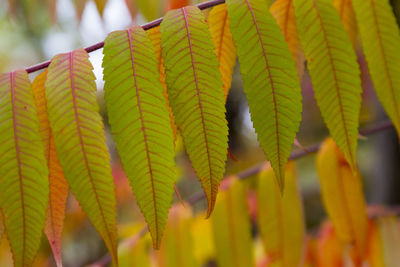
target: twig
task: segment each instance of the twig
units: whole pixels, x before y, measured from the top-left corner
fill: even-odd
[[[382,121],[384,122],[379,122],[371,126],[364,128],[359,131],[361,135],[372,135],[393,128],[393,125],[391,121]],[[318,151],[322,143],[318,143],[313,145],[309,146],[304,149],[293,152],[289,158],[289,160],[295,160],[314,153]],[[234,176],[241,180],[250,177],[259,173],[267,162],[263,162],[250,168],[236,174]],[[145,235],[149,231],[146,225],[136,235],[128,239],[121,244],[121,246],[125,246],[128,244],[134,244],[139,239]],[[91,265],[91,267],[101,267],[110,264],[111,258],[108,253],[99,260]],[[204,198],[205,198],[204,192],[200,192],[193,195],[186,200],[187,204],[193,205]],[[400,207],[396,210],[400,215]],[[233,175],[229,175],[224,178],[229,177]]]
[[[221,4],[225,2],[225,0],[213,0],[205,2],[195,5],[201,10],[202,10]],[[49,60],[27,68],[24,70],[28,73],[32,73],[48,67],[51,61]],[[160,25],[163,19],[162,17],[141,26],[144,30],[148,30],[152,28],[156,27]],[[104,41],[103,41],[101,42],[100,42],[85,48],[86,52],[90,53],[91,52],[101,49],[104,45]]]

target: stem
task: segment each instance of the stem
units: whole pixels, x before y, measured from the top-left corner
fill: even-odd
[[[219,5],[225,2],[225,0],[212,0],[210,1],[205,2],[195,5],[201,10],[203,10],[214,6]],[[24,70],[28,73],[32,73],[48,67],[51,61],[49,60],[27,68]],[[162,17],[145,24],[141,26],[144,30],[148,30],[155,27],[159,26],[161,23],[163,18]],[[86,52],[90,53],[91,52],[101,49],[104,45],[104,41],[103,41],[101,42],[100,42],[85,48]]]

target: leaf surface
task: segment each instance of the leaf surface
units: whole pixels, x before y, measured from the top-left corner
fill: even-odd
[[[208,208],[207,217],[212,213],[219,185],[225,171],[225,165],[227,154],[227,139],[228,131],[226,119],[221,75],[218,69],[218,60],[214,52],[214,48],[209,30],[202,13],[197,7],[189,6],[177,10],[169,11],[164,18],[160,28],[162,37],[162,51],[166,72],[166,77],[169,98],[177,126],[183,139],[185,147],[195,171],[200,180],[208,201]]]
[[[47,74],[47,70],[35,78],[32,87],[39,120],[39,128],[44,149],[44,154],[47,161],[49,172],[49,184],[50,188],[49,201],[47,212],[47,216],[45,228],[45,233],[49,241],[57,266],[62,266],[61,250],[62,232],[64,223],[66,204],[69,192],[67,183],[56,153],[54,142],[54,138],[49,125],[45,92],[45,83]]]
[[[103,17],[103,13],[106,5],[107,4],[107,0],[94,0],[95,3],[98,11],[101,17]]]
[[[215,54],[217,55],[219,63],[219,69],[221,73],[223,82],[223,86],[225,101],[227,97],[231,86],[232,77],[236,61],[236,48],[232,38],[232,34],[230,30],[230,23],[227,11],[226,4],[222,4],[214,7],[210,12],[208,18],[208,23],[210,30],[212,39],[215,46]]]
[[[343,153],[345,158],[349,163],[354,172],[356,170],[356,153],[358,133],[358,124],[361,101],[361,86],[360,73],[356,56],[339,16],[333,5],[331,0],[294,0],[296,18],[299,35],[303,50],[305,54],[316,100],[322,115],[331,135]]]
[[[112,132],[125,171],[129,179],[138,204],[148,224],[153,240],[153,247],[159,248],[172,199],[176,177],[174,157],[174,140],[166,101],[163,95],[163,89],[159,79],[159,74],[157,70],[157,62],[151,42],[145,31],[141,27],[137,26],[124,31],[115,31],[108,36],[105,42],[103,63],[105,84],[105,98]]]
[[[176,141],[178,129],[175,123],[175,119],[173,115],[172,109],[169,102],[167,90],[166,77],[164,64],[164,60],[162,56],[161,47],[161,37],[160,28],[161,27],[157,26],[146,31],[154,47],[154,49],[158,64],[159,76],[159,80],[161,83],[164,89],[163,94],[167,102],[167,107],[168,109],[171,122],[171,126],[173,130],[174,136],[175,141]]]
[[[215,247],[218,266],[228,266],[245,267],[254,266],[254,259],[253,244],[251,234],[251,225],[246,203],[246,194],[244,186],[241,182],[236,179],[234,179],[232,184],[228,190],[220,192],[215,208],[215,211],[211,217],[212,222]]]
[[[400,85],[400,53],[397,51],[400,46],[400,35],[398,26],[391,7],[388,0],[353,0],[352,2],[356,16],[361,42],[371,78],[374,85],[374,89],[388,116],[392,120],[399,137],[400,135]]]
[[[165,239],[161,246],[161,247],[157,254],[157,258],[159,266],[168,267],[182,267],[191,266],[196,267],[200,265],[194,259],[193,238],[190,230],[191,230],[193,220],[193,216],[191,208],[189,204],[185,202],[185,205],[178,204],[173,206],[170,210],[167,226],[165,232]]]
[[[295,171],[295,166],[293,162],[288,162],[286,169],[286,184],[283,196],[281,194],[273,170],[269,167],[265,168],[259,175],[257,188],[258,208],[258,223],[261,237],[263,241],[265,251],[272,265],[287,267],[300,265],[303,256],[305,235],[304,230],[304,223],[301,198],[297,186],[297,179]]]
[[[304,54],[301,48],[300,42],[296,26],[296,20],[294,12],[293,0],[276,0],[270,8],[271,13],[277,22],[278,25],[281,29],[287,43],[290,51],[296,64],[296,68],[300,79],[301,80],[304,74],[305,62]]]
[[[321,188],[321,192],[324,205],[330,219],[335,228],[336,233],[339,239],[345,244],[352,244],[356,248],[358,256],[363,257],[366,249],[367,221],[366,205],[363,191],[361,178],[358,172],[354,174],[333,140],[334,139],[328,138],[323,143],[317,156],[317,170]]]
[[[349,37],[354,49],[356,50],[357,46],[357,44],[358,32],[356,19],[352,4],[352,0],[334,0],[333,3],[339,14],[341,19],[341,21]]]
[[[279,186],[283,191],[285,166],[291,150],[291,146],[298,130],[301,119],[301,113],[302,109],[300,85],[293,58],[289,50],[281,30],[268,10],[267,3],[263,0],[228,0],[227,2],[232,34],[237,48],[244,89],[248,102],[252,121],[260,144],[263,150],[275,171]]]
[[[73,193],[84,211],[103,239],[115,264],[117,264],[117,254],[116,205],[114,184],[111,172],[109,154],[105,143],[104,128],[96,100],[96,88],[94,80],[93,68],[89,61],[87,52],[81,48],[71,52],[54,56],[48,69],[47,80],[45,84],[46,89],[47,107],[50,125],[53,134],[56,151],[66,179]]]
[[[14,266],[31,266],[38,250],[45,222],[49,190],[48,181],[48,171],[43,151],[36,110],[30,81],[26,72],[21,69],[11,73],[0,74],[0,140],[1,144],[0,149],[0,206],[4,215],[6,229],[14,260]]]

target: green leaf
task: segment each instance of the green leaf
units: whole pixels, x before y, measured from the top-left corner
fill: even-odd
[[[213,233],[218,266],[228,266],[247,267],[254,266],[254,261],[253,244],[251,234],[251,225],[246,203],[246,194],[244,185],[234,177],[229,190],[220,192],[220,195],[215,206],[215,211],[211,217],[213,228]]]
[[[86,51],[82,49],[78,49],[72,52],[57,55],[52,60],[48,70],[46,86],[47,107],[50,125],[54,138],[56,150],[67,181],[72,192],[103,239],[116,265],[117,263],[117,252],[116,205],[114,185],[111,173],[109,154],[105,142],[102,119],[98,112],[98,106],[96,100],[96,94],[95,78]]]
[[[399,50],[400,44],[400,38],[399,29],[391,7],[388,0],[353,0],[353,5],[358,25],[363,50],[368,66],[369,71],[374,87],[375,91],[387,114],[393,123],[399,136],[400,136],[400,58]]]
[[[296,20],[301,44],[307,60],[307,64],[316,98],[318,104],[322,115],[332,137],[335,141],[353,170],[356,170],[356,153],[358,133],[358,124],[361,101],[361,86],[360,73],[355,52],[338,14],[331,0],[294,0]]]
[[[166,100],[163,95],[163,88],[159,80],[158,63],[154,53],[154,48],[146,32],[140,26],[134,26],[125,31],[112,32],[105,41],[103,66],[105,83],[105,97],[112,133],[125,171],[129,179],[138,204],[148,224],[153,240],[153,247],[159,248],[172,199],[176,179],[174,157],[174,139]]]
[[[228,129],[225,117],[225,109],[221,75],[218,68],[219,62],[214,52],[214,48],[209,30],[202,13],[197,7],[190,6],[168,12],[161,23],[162,45],[162,52],[165,65],[169,99],[174,115],[176,123],[181,134],[188,154],[194,169],[201,182],[208,201],[208,216],[212,213],[219,185],[225,171]]]
[[[252,121],[260,144],[267,157],[270,161],[281,189],[284,187],[284,175],[286,163],[291,151],[291,147],[299,127],[302,109],[300,84],[294,61],[281,30],[268,10],[268,6],[264,0],[228,0],[227,2],[232,34],[237,48],[244,89],[248,102]]]
[[[0,206],[4,215],[7,234],[11,246],[15,266],[31,266],[39,247],[43,229],[45,224],[47,203],[49,198],[48,171],[41,138],[39,131],[39,125],[30,82],[27,73],[21,69],[14,72],[0,75],[0,140],[1,144],[0,149]]]

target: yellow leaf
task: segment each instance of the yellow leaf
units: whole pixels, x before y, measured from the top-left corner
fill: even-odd
[[[396,129],[399,137],[400,135],[400,79],[400,55],[399,51],[400,43],[400,35],[398,26],[391,6],[388,0],[352,0],[352,2],[356,16],[362,47],[367,63],[372,82],[373,82],[375,91],[388,116],[392,121]]]
[[[358,32],[356,19],[351,0],[334,0],[333,2],[340,16],[342,24],[343,24],[352,43],[355,50],[357,47],[357,42]]]
[[[384,261],[386,267],[397,267],[400,262],[400,231],[398,218],[395,216],[384,216],[377,219],[378,226],[381,238],[383,255]]]
[[[227,11],[226,4],[222,4],[214,7],[210,12],[208,18],[208,26],[209,24],[212,39],[215,46],[215,52],[218,58],[219,62],[219,69],[221,73],[223,82],[223,86],[225,101],[227,97],[231,86],[232,76],[234,68],[236,61],[236,48],[232,38],[232,35],[230,29],[230,23]]]
[[[162,58],[161,45],[161,37],[160,28],[161,27],[157,26],[146,31],[154,47],[155,53],[157,59],[158,65],[158,69],[160,74],[159,79],[164,89],[163,94],[167,102],[167,107],[168,109],[171,122],[171,126],[173,131],[175,143],[177,139],[177,135],[178,131],[177,128],[171,107],[170,107],[167,90],[166,77],[163,56]]]
[[[304,223],[301,199],[297,185],[297,181],[294,162],[288,162],[285,173],[285,191],[282,197],[273,170],[268,165],[260,174],[258,180],[258,189],[257,193],[258,201],[258,223],[266,254],[272,264],[284,267],[298,266],[301,262],[304,251],[304,240],[305,242]]]
[[[227,191],[222,191],[219,196],[215,206],[215,210],[211,218],[213,227],[213,231],[217,260],[219,266],[226,266],[247,267],[254,266],[254,256],[252,239],[251,234],[251,228],[249,215],[247,210],[245,189],[243,184],[235,179]]]
[[[323,143],[317,156],[317,167],[319,179],[321,187],[321,192],[324,205],[333,224],[338,237],[343,243],[354,245],[358,255],[361,259],[364,255],[366,247],[367,225],[367,220],[366,205],[362,185],[361,177],[358,172],[354,174],[349,165],[344,158],[341,152],[331,138],[327,138]]]
[[[300,79],[303,77],[305,65],[305,61],[304,54],[301,48],[300,42],[296,26],[296,20],[294,12],[293,0],[278,0],[270,7],[270,11],[276,20],[281,29],[287,43],[288,43],[289,49],[293,57],[296,64],[296,68]]]
[[[373,220],[372,219],[369,223],[368,240],[368,245],[367,258],[368,262],[370,265],[370,267],[385,267],[383,252],[382,240],[381,235],[377,221]]]
[[[192,212],[189,204],[185,203],[184,205],[180,204],[174,205],[170,210],[168,221],[165,229],[164,240],[161,244],[160,249],[157,254],[158,263],[160,267],[175,267],[198,266],[195,261],[193,247],[193,240],[191,234],[192,216]]]

